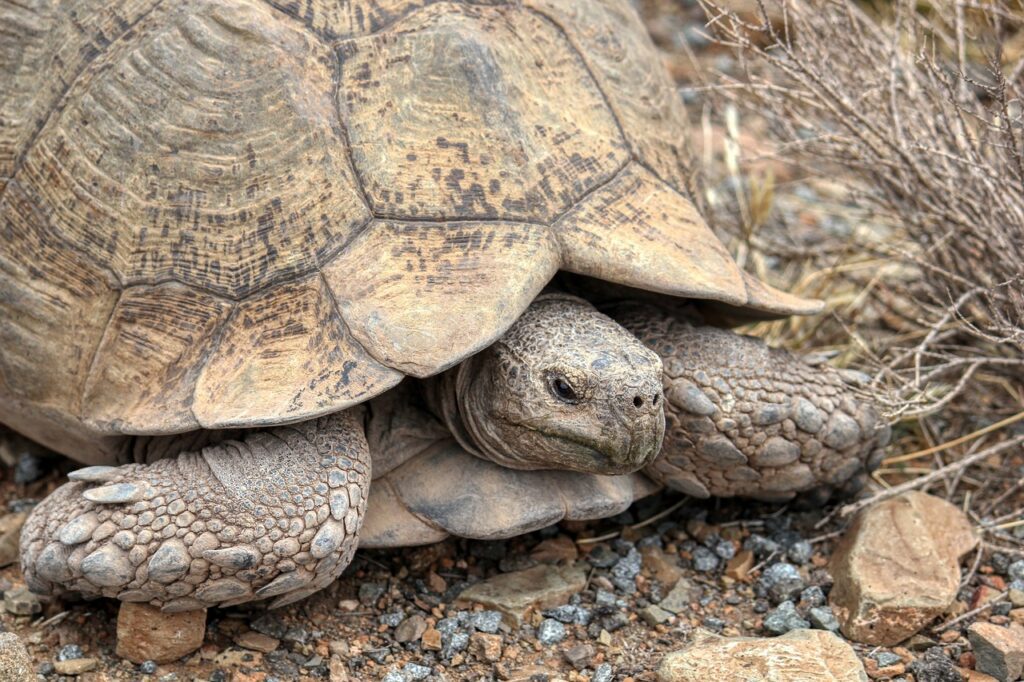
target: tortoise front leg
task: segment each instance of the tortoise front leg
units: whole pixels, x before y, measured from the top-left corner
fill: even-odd
[[[666,434],[661,455],[644,471],[655,480],[693,496],[744,496],[777,501],[789,499],[798,493],[834,489],[850,490],[863,484],[866,474],[878,466],[890,433],[872,405],[860,397],[835,368],[810,365],[787,351],[768,347],[763,341],[722,329],[689,323],[653,307],[636,307],[619,316],[619,321],[662,357],[664,368]]]
[[[70,481],[44,500],[34,511],[22,531],[22,568],[30,589],[40,593],[74,592],[153,604],[171,612],[274,598],[271,607],[281,606],[311,594],[332,582],[351,560],[364,513],[370,476],[370,462],[360,411],[356,409],[289,426],[249,433],[241,441],[226,441],[149,464],[131,464],[118,467],[90,467],[71,473]]]

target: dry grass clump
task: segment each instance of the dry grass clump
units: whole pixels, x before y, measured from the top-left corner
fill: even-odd
[[[993,538],[1012,542],[1014,553],[1024,544],[1005,533],[1019,522],[1024,477],[1007,466],[1019,464],[1024,428],[1024,9],[1019,2],[956,0],[929,6],[895,1],[874,15],[851,0],[766,0],[742,15],[707,0],[708,32],[737,55],[735,65],[704,88],[716,113],[725,115],[727,175],[743,179],[743,190],[709,203],[755,269],[767,257],[789,265],[796,292],[830,299],[835,314],[799,328],[798,337],[838,348],[846,361],[872,373],[871,387],[894,420],[903,422],[901,454],[891,457],[876,480],[885,485],[903,480],[910,487],[945,485],[946,497],[956,495]],[[826,189],[804,203],[807,210],[841,214],[854,228],[807,245],[785,243],[793,225],[773,235],[767,214],[795,201],[790,188],[773,183],[771,174],[744,173],[735,158],[744,126],[766,127],[754,146],[771,149],[771,162],[795,167],[806,176],[786,182]]]
[[[781,144],[779,154],[833,176],[841,168],[856,204],[870,212],[869,220],[893,227],[890,237],[859,242],[876,257],[897,261],[907,266],[897,288],[882,282],[872,294],[891,324],[911,342],[895,345],[872,357],[877,383],[886,385],[893,414],[917,415],[934,412],[954,401],[981,371],[1024,386],[1024,58],[1009,63],[1007,47],[1024,23],[1020,8],[998,3],[957,2],[926,12],[896,3],[888,21],[877,21],[851,1],[813,2],[794,0],[770,9],[763,4],[759,22],[752,22],[709,3],[710,25],[722,41],[738,49],[742,74],[716,86],[717,95],[765,118]]]

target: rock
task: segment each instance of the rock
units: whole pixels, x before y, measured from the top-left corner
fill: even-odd
[[[702,546],[697,546],[693,552],[693,565],[694,569],[700,572],[713,572],[719,567],[720,559],[712,550]]]
[[[530,610],[552,607],[566,603],[572,595],[579,593],[586,584],[586,572],[581,566],[563,566],[539,565],[525,570],[502,574],[472,585],[459,595],[458,601],[479,603],[501,612],[505,621],[510,627],[518,628]]]
[[[642,558],[639,552],[635,548],[631,547],[625,556],[621,558],[612,566],[611,572],[611,580],[615,587],[626,594],[632,594],[636,589],[636,579],[641,570],[642,564]]]
[[[137,664],[151,659],[159,663],[170,663],[196,650],[202,645],[205,631],[206,610],[171,613],[162,613],[158,608],[142,603],[122,602],[118,616],[116,654]]]
[[[960,578],[959,559],[978,544],[971,525],[958,509],[946,501],[916,491],[912,491],[871,506],[857,516],[836,547],[829,566],[834,582],[830,595],[830,603],[845,636],[855,641],[875,645],[893,645],[909,637],[946,610],[956,597]]]
[[[1024,631],[1018,627],[1004,627],[984,622],[976,622],[968,629],[968,638],[972,646],[976,659],[976,669],[1000,680],[1017,680],[1024,671]]]
[[[610,664],[606,663],[601,663],[595,670],[594,674],[591,679],[591,682],[612,682],[614,677],[614,672]]]
[[[592,613],[587,609],[580,606],[567,604],[556,607],[552,609],[545,609],[542,613],[544,616],[553,618],[558,621],[567,624],[571,624],[588,625],[592,617]]]
[[[658,547],[654,546],[646,546],[641,549],[642,563],[648,574],[660,583],[665,590],[671,590],[682,575],[683,571],[676,561],[676,557],[668,554]]]
[[[639,611],[639,617],[651,626],[664,623],[672,618],[674,614],[657,605],[651,604]]]
[[[501,613],[496,611],[483,611],[473,613],[469,619],[469,624],[478,631],[490,634],[494,634],[498,632],[501,622]]]
[[[663,609],[671,612],[677,614],[688,609],[691,601],[691,594],[694,589],[694,585],[685,578],[681,578],[669,593],[659,602],[659,606]]]
[[[386,592],[386,584],[382,583],[367,582],[361,584],[358,590],[358,598],[361,604],[368,606],[374,605],[379,598]]]
[[[16,634],[6,632],[0,634],[0,680],[15,682],[33,682],[36,678],[33,670],[31,658],[25,647]]]
[[[429,677],[432,671],[429,667],[410,662],[403,666],[402,671],[408,680],[416,681],[425,679]]]
[[[402,643],[413,642],[419,640],[427,629],[427,624],[423,616],[418,614],[413,614],[401,622],[395,630],[394,637],[397,642]]]
[[[573,563],[578,557],[578,551],[575,542],[566,535],[559,536],[541,541],[530,553],[530,557],[540,563]]]
[[[63,661],[82,658],[85,658],[84,652],[78,644],[70,644],[65,646],[61,647],[56,656],[56,661]]]
[[[725,575],[733,580],[742,581],[746,580],[751,569],[754,565],[755,561],[754,553],[748,549],[743,549],[738,552],[727,562],[725,570]]]
[[[423,648],[427,650],[440,651],[442,647],[442,637],[440,632],[433,628],[429,628],[422,634],[421,641]]]
[[[809,628],[811,624],[799,615],[792,601],[784,601],[775,609],[766,615],[763,621],[764,628],[772,634],[781,635],[785,634],[793,630]]]
[[[277,649],[280,644],[280,640],[261,633],[249,630],[238,635],[234,638],[234,642],[238,645],[246,649],[267,653],[271,652]]]
[[[808,619],[813,628],[834,632],[839,632],[840,626],[831,609],[825,605],[821,607],[813,607],[808,610]]]
[[[769,597],[773,603],[780,603],[797,597],[805,588],[805,584],[796,566],[783,562],[770,565],[764,569],[758,581],[758,585]]]
[[[924,652],[922,656],[910,664],[909,671],[914,675],[916,680],[924,682],[963,682],[963,677],[950,658],[946,655],[941,646],[934,646]]]
[[[29,591],[27,587],[21,586],[5,591],[3,599],[4,607],[7,612],[16,615],[34,615],[42,612],[42,605],[39,599],[36,595]]]
[[[469,652],[479,660],[493,663],[499,661],[502,653],[502,638],[500,635],[477,632],[471,635],[469,639]]]
[[[667,655],[657,672],[658,682],[690,682],[713,679],[722,680],[742,680],[746,682],[818,682],[822,680],[833,682],[867,682],[867,676],[862,665],[851,647],[834,634],[817,630],[797,630],[778,638],[725,638],[698,630],[690,647]]]
[[[579,672],[589,666],[596,653],[594,647],[588,644],[578,644],[562,652],[566,660],[571,666]]]
[[[553,619],[545,619],[540,625],[537,630],[537,637],[540,642],[545,645],[551,645],[562,641],[566,635],[566,629],[564,625],[558,621]]]
[[[62,661],[55,661],[54,668],[57,673],[61,675],[79,675],[94,670],[97,666],[99,662],[96,658],[79,658]]]

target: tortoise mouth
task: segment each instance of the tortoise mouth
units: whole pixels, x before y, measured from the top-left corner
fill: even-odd
[[[559,450],[571,456],[571,462],[579,461],[579,466],[565,467],[571,470],[588,473],[615,475],[631,473],[638,470],[653,460],[655,453],[653,448],[634,447],[632,442],[636,439],[628,438],[629,444],[625,449],[617,447],[611,447],[603,450],[579,439],[567,436],[555,435],[547,435],[551,440],[559,444]]]

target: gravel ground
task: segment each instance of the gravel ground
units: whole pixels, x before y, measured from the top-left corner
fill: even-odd
[[[257,608],[210,611],[204,647],[178,663],[133,665],[114,656],[117,604],[106,600],[73,603],[59,600],[40,603],[22,590],[16,565],[0,571],[4,601],[0,624],[27,642],[38,672],[48,680],[60,679],[54,666],[88,669],[78,680],[206,680],[215,681],[360,680],[410,681],[414,680],[651,681],[663,655],[684,645],[698,627],[725,635],[768,636],[801,627],[836,628],[826,602],[832,579],[825,567],[838,526],[813,529],[823,511],[728,500],[695,504],[668,492],[642,501],[621,516],[598,523],[565,523],[503,542],[451,540],[432,546],[396,551],[363,551],[336,584],[301,603],[271,613]],[[584,590],[527,618],[519,627],[511,626],[498,612],[457,600],[464,588],[499,574],[521,570],[554,571],[574,561],[586,569]],[[940,636],[925,632],[900,649],[855,647],[875,679],[911,680],[910,670],[951,670],[954,664],[971,667],[974,659],[964,632],[973,619],[966,619]],[[1002,592],[1015,579],[1024,578],[1024,564],[1007,555],[989,554],[979,563],[959,597],[942,624]],[[0,493],[8,511],[0,527],[61,480],[49,463],[20,463],[17,468],[3,467]],[[1006,623],[1013,605],[1004,597],[979,616],[994,623]],[[40,481],[14,483],[41,475]],[[1024,461],[1016,461],[1018,476]]]

